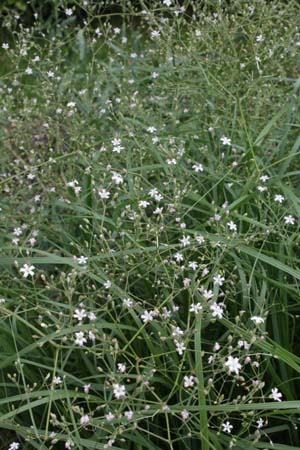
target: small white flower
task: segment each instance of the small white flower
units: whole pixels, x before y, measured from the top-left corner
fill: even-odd
[[[188,267],[195,271],[199,266],[197,262],[195,261],[191,261],[188,263]]]
[[[219,304],[215,302],[214,303],[210,305],[210,309],[212,312],[212,316],[215,317],[219,317],[217,318],[222,319],[224,313],[223,304],[221,303]]]
[[[70,16],[74,13],[73,12],[71,8],[66,8],[65,10],[65,14],[68,16]]]
[[[130,411],[125,411],[124,416],[129,420],[131,420],[132,419],[134,414],[133,411],[129,410]]]
[[[213,281],[215,285],[222,286],[225,280],[225,278],[219,274],[218,274],[213,277]]]
[[[264,184],[268,179],[269,181],[269,176],[267,175],[263,175],[258,179],[261,180]]]
[[[249,319],[252,321],[257,325],[262,324],[260,323],[264,323],[264,318],[263,318],[259,316],[253,316]]]
[[[16,442],[13,442],[9,445],[8,450],[18,450],[20,446],[20,443]]]
[[[203,170],[203,165],[199,163],[195,164],[191,167],[193,168],[195,172],[203,172],[204,168]]]
[[[78,264],[83,265],[87,263],[88,259],[88,257],[82,256],[80,256],[80,257],[76,259],[76,260]]]
[[[111,421],[115,418],[115,415],[110,412],[109,413],[105,415],[106,420],[110,422]]]
[[[104,283],[104,287],[105,289],[109,289],[110,288],[112,284],[110,280],[106,280]]]
[[[201,235],[197,235],[195,238],[196,240],[199,244],[203,244],[205,242],[205,238]]]
[[[90,417],[87,415],[85,415],[80,418],[80,423],[81,425],[85,425],[89,423],[90,421]]]
[[[295,218],[291,215],[286,216],[284,218],[285,224],[289,225],[288,224],[294,225],[295,223]]]
[[[124,398],[126,394],[126,390],[124,385],[122,385],[115,383],[117,384],[113,384],[113,392],[116,399]]]
[[[82,309],[75,309],[75,313],[74,311],[73,317],[79,321],[80,322],[87,316],[86,311],[83,307]]]
[[[53,380],[53,384],[58,385],[62,383],[62,381],[61,377],[57,376],[54,376]]]
[[[118,185],[122,184],[124,180],[122,176],[122,175],[119,174],[115,172],[113,172],[112,179],[115,183],[117,185]]]
[[[122,363],[118,363],[117,366],[118,371],[121,373],[125,373],[126,371],[126,365]]]
[[[75,340],[75,344],[80,346],[81,348],[87,341],[88,340],[84,337],[84,333],[82,332],[79,332],[75,333],[76,338]]]
[[[220,141],[221,141],[223,145],[231,146],[231,139],[223,135],[220,139]]]
[[[226,421],[226,422],[222,424],[223,431],[228,433],[229,434],[230,434],[233,428],[233,424],[232,426],[229,421]]]
[[[154,38],[158,38],[160,36],[160,32],[159,30],[155,30],[151,32],[151,37]]]
[[[9,44],[7,43],[3,43],[2,46],[2,48],[6,50],[9,49]]]
[[[144,323],[146,323],[153,320],[153,311],[149,311],[145,310],[143,314],[141,315],[141,319],[142,319]]]
[[[181,415],[183,419],[183,420],[187,420],[189,416],[189,413],[185,408],[182,412],[181,410]]]
[[[271,398],[276,401],[282,401],[281,396],[282,398],[282,393],[277,389],[279,388],[273,388],[271,391],[270,398]]]
[[[21,273],[23,273],[23,277],[26,278],[29,276],[34,276],[35,265],[34,267],[33,265],[29,266],[28,264],[24,264],[22,268],[20,270]]]
[[[186,388],[193,387],[195,384],[196,378],[193,376],[184,376],[184,387]]]
[[[237,225],[232,221],[231,221],[227,223],[227,227],[228,226],[230,231],[232,231],[236,232],[237,230]]]
[[[203,308],[201,304],[199,303],[195,304],[192,304],[189,311],[195,313],[195,314],[199,314],[202,310]]]
[[[27,75],[31,75],[33,72],[32,68],[28,67],[27,67],[25,71],[25,72]]]
[[[228,369],[230,373],[233,372],[238,375],[239,371],[241,368],[242,367],[240,363],[238,358],[234,358],[231,356],[230,355],[225,363],[225,366],[229,368]]]
[[[91,384],[85,384],[83,387],[84,393],[88,394],[91,386]]]
[[[282,203],[285,199],[284,196],[280,195],[281,194],[276,194],[274,197],[274,201],[277,202],[279,202],[281,205]]]
[[[264,422],[263,418],[259,418],[256,422],[257,426],[258,429],[262,428],[264,426]]]
[[[138,207],[144,208],[148,208],[146,207],[150,205],[151,204],[147,201],[141,200],[143,201],[139,201],[138,205],[140,206]]]
[[[169,7],[172,5],[172,1],[170,0],[163,0],[163,4]]]
[[[99,195],[101,199],[109,199],[110,195],[110,192],[105,189],[100,189],[98,192]]]
[[[152,134],[158,130],[153,126],[151,126],[147,128],[147,131]]]
[[[125,307],[130,308],[133,306],[133,302],[130,298],[127,298],[123,299],[123,304]]]
[[[190,243],[190,236],[184,236],[178,241],[180,242],[182,247],[185,247],[189,245]]]
[[[184,343],[183,342],[175,341],[176,349],[176,350],[180,356],[182,355],[184,350],[186,350],[186,347]]]
[[[258,191],[260,192],[264,192],[268,190],[269,189],[265,186],[263,186],[259,185],[257,188]]]

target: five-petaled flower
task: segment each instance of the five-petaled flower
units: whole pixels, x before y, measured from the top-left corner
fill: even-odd
[[[27,278],[29,276],[34,276],[35,265],[34,267],[33,265],[29,266],[28,264],[24,264],[20,271],[23,275],[24,278]]]

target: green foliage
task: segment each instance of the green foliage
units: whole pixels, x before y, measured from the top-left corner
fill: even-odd
[[[236,1],[224,9],[224,2],[171,2],[142,4],[143,12],[132,2],[120,2],[123,14],[99,13],[97,2],[62,3],[46,26],[42,16],[29,28],[10,14],[4,17],[4,25],[10,32],[10,41],[1,43],[0,114],[0,184],[2,191],[0,203],[0,371],[0,448],[40,449],[215,450],[265,449],[294,450],[300,447],[299,428],[300,347],[299,194],[299,40],[297,2]]]

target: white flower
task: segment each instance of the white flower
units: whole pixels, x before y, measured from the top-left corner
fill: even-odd
[[[277,202],[281,203],[280,204],[285,200],[284,196],[280,195],[281,194],[276,194],[274,197],[274,201]]]
[[[163,4],[169,7],[172,5],[172,1],[170,0],[163,0]]]
[[[182,355],[184,350],[186,350],[186,347],[184,343],[183,342],[175,341],[174,341],[176,346],[176,350],[180,356]]]
[[[259,185],[257,188],[258,191],[259,189],[259,192],[263,192],[268,190],[269,189],[265,186],[263,186]]]
[[[57,385],[61,384],[62,382],[62,381],[61,377],[57,376],[54,376],[53,381],[54,384]]]
[[[204,168],[203,170],[203,165],[199,163],[195,164],[191,167],[193,168],[195,172],[203,172]]]
[[[79,345],[81,348],[87,341],[88,340],[84,337],[84,333],[82,332],[79,332],[75,333],[76,338],[75,340],[75,344]]]
[[[151,36],[152,38],[156,38],[160,36],[160,31],[159,30],[155,30],[151,32]]]
[[[74,447],[75,443],[74,445],[73,441],[69,440],[65,442],[65,449],[70,450]]]
[[[217,318],[222,319],[224,311],[223,306],[225,305],[221,304],[223,303],[219,304],[215,302],[214,303],[210,305],[210,309],[212,312],[212,316],[215,317],[219,317]]]
[[[269,176],[267,175],[263,175],[258,179],[261,180],[264,184],[268,179],[269,181]]]
[[[195,383],[196,379],[194,376],[184,376],[184,387],[186,388],[193,387]]]
[[[227,223],[228,228],[229,226],[230,231],[237,231],[237,225],[232,221],[231,221]]]
[[[129,420],[131,420],[133,417],[133,413],[134,415],[133,411],[129,410],[130,411],[125,411],[124,416]]]
[[[112,179],[115,183],[116,184],[118,185],[123,183],[124,179],[123,179],[122,175],[119,174],[115,172],[113,172]]]
[[[126,371],[126,365],[122,363],[118,363],[117,366],[119,372],[121,373],[125,373]]]
[[[220,139],[220,140],[224,146],[225,145],[231,146],[231,139],[223,135]]]
[[[25,72],[27,75],[31,75],[33,72],[32,68],[28,67],[29,68],[26,68]]]
[[[277,389],[279,388],[273,388],[271,391],[270,398],[271,398],[276,401],[282,401],[281,396],[282,398],[282,393]]]
[[[229,368],[228,369],[230,373],[233,372],[238,375],[239,371],[241,368],[242,367],[240,363],[238,358],[234,358],[231,356],[230,355],[225,363],[225,366]]]
[[[87,415],[85,415],[80,418],[80,423],[81,425],[85,425],[89,423],[90,419],[91,418]]]
[[[73,12],[71,8],[67,8],[66,10],[65,8],[65,13],[67,16],[71,16],[73,13]]]
[[[214,276],[213,279],[215,285],[222,286],[224,281],[225,281],[225,278],[219,274],[218,274]]]
[[[145,208],[151,204],[147,201],[142,201],[144,200],[140,201],[139,202],[138,204],[140,206],[138,207]]]
[[[184,236],[178,241],[180,242],[182,247],[185,247],[189,245],[190,243],[190,236]]]
[[[185,408],[182,412],[181,410],[181,415],[183,419],[183,420],[187,420],[189,416],[189,413]]]
[[[222,424],[223,431],[229,433],[230,435],[232,428],[233,430],[233,425],[231,425],[229,421],[226,421],[226,422]]]
[[[75,309],[75,313],[74,311],[73,317],[79,321],[80,322],[87,316],[86,311],[83,307],[82,309]]]
[[[2,48],[6,50],[9,49],[9,44],[7,43],[3,43],[2,46]]]
[[[106,280],[104,283],[104,287],[105,289],[109,289],[110,288],[112,284],[110,280]]]
[[[18,450],[20,446],[20,443],[16,442],[12,442],[9,446],[8,450]]]
[[[214,295],[212,290],[201,289],[201,293],[202,295],[206,300],[210,300]]]
[[[109,413],[105,415],[106,420],[110,422],[111,421],[115,418],[115,415],[110,412]]]
[[[29,276],[34,276],[35,265],[34,267],[33,265],[29,266],[28,264],[24,264],[22,268],[20,270],[21,273],[23,273],[23,277],[26,278]]]
[[[153,320],[153,311],[149,311],[145,310],[143,314],[141,315],[141,319],[142,319],[144,323],[146,323]]]
[[[151,126],[147,128],[147,131],[152,134],[156,131],[158,130],[153,126]]]
[[[193,313],[197,314],[201,312],[203,308],[201,304],[199,303],[195,304],[192,304],[189,311],[191,312],[195,312]]]
[[[263,323],[264,323],[264,318],[263,318],[259,316],[253,316],[249,319],[254,322],[255,322],[256,325]]]
[[[174,256],[174,260],[175,258],[176,262],[180,262],[184,260],[184,258],[182,254],[182,253],[177,252]]]
[[[200,244],[203,244],[205,241],[204,237],[202,235],[198,235],[195,237],[196,241]]]
[[[126,390],[124,385],[122,385],[115,383],[117,384],[113,384],[113,392],[116,399],[124,398],[126,394]]]
[[[84,392],[84,393],[88,394],[91,386],[91,384],[86,384],[83,386]]]
[[[120,33],[121,31],[122,30],[118,27],[115,27],[113,30],[114,34],[116,34],[116,35]]]
[[[195,271],[196,269],[197,271],[198,266],[199,266],[197,262],[195,261],[191,261],[188,263],[188,267]]]
[[[110,192],[105,189],[100,189],[98,192],[99,195],[101,199],[108,199],[110,196]]]
[[[262,428],[264,425],[264,420],[261,418],[260,418],[256,421],[257,427],[258,429]]]
[[[257,35],[255,39],[256,39],[257,42],[260,42],[264,40],[263,36],[260,34],[261,35]]]
[[[291,215],[286,216],[284,218],[285,224],[289,224],[294,225],[295,223],[295,218]]]
[[[127,308],[131,308],[133,306],[133,302],[130,298],[126,298],[124,299],[123,300],[123,305],[127,307]]]
[[[95,321],[97,318],[94,312],[90,311],[92,312],[89,312],[88,317],[90,321]]]
[[[87,263],[88,259],[88,257],[82,256],[81,256],[78,258],[75,257],[78,264],[83,265]]]

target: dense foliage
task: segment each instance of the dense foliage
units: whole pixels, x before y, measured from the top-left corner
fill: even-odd
[[[300,357],[299,250],[300,207],[299,186],[300,141],[299,76],[300,33],[297,22],[300,13],[296,2],[235,1],[225,10],[221,3],[162,0],[138,7],[123,2],[121,17],[97,13],[98,2],[81,0],[74,6],[61,4],[48,32],[38,16],[31,27],[22,27],[22,19],[11,13],[2,17],[7,33],[1,44],[0,113],[1,254],[0,259],[0,369],[0,447],[4,449],[76,449],[193,450],[254,449],[294,450],[300,447],[299,418]],[[85,8],[85,16],[76,17],[79,8]]]

